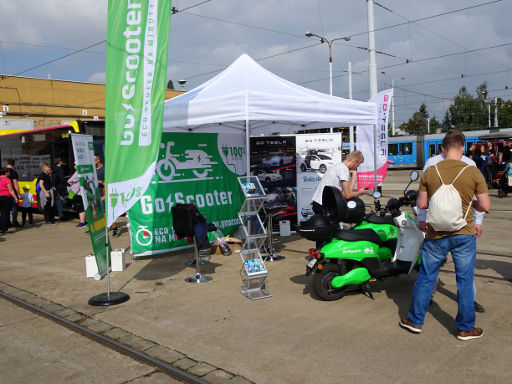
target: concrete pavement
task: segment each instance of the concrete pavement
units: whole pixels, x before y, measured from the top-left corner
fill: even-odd
[[[442,285],[429,312],[421,335],[413,335],[398,327],[399,316],[407,312],[415,275],[371,283],[374,301],[360,294],[350,294],[334,303],[314,300],[309,293],[308,278],[304,277],[307,250],[314,244],[295,235],[282,240],[284,260],[268,264],[270,298],[252,301],[241,295],[240,258],[236,253],[231,256],[214,256],[202,272],[214,278],[210,283],[197,285],[185,283],[183,278],[194,275],[194,269],[183,264],[192,257],[192,252],[184,251],[134,262],[125,271],[111,273],[111,289],[128,293],[132,298],[126,303],[108,308],[91,307],[86,303],[90,297],[105,291],[105,281],[86,280],[84,257],[92,250],[88,238],[81,230],[73,228],[77,221],[61,223],[54,227],[38,226],[17,231],[0,239],[0,290],[22,290],[58,304],[80,323],[107,324],[113,329],[138,337],[140,349],[178,354],[174,364],[181,364],[184,369],[195,369],[204,380],[212,382],[299,383],[353,383],[372,380],[381,383],[422,383],[458,381],[468,383],[510,383],[510,357],[512,353],[512,294],[511,199],[498,199],[494,189],[491,193],[492,209],[484,222],[484,233],[478,241],[478,259],[476,271],[477,300],[487,311],[477,315],[477,325],[485,329],[484,338],[467,342],[456,341],[453,319],[457,311],[455,276],[447,271],[454,269],[450,260],[440,275]],[[405,187],[408,171],[393,171],[384,186],[384,198],[399,195],[386,187]],[[120,238],[112,239],[113,248],[128,247],[128,235],[124,230]]]

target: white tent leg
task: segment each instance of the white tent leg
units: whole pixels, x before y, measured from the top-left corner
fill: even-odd
[[[246,168],[247,176],[250,176],[250,143],[249,126],[249,122],[250,121],[246,120],[246,126],[245,124],[246,130],[246,164],[247,170]]]
[[[373,127],[374,149],[373,147],[374,153],[374,157],[373,162],[374,160],[374,193],[377,189],[377,127],[374,123]]]

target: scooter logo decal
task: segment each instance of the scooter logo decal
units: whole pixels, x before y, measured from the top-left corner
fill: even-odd
[[[372,248],[365,248],[364,251],[365,254],[372,254],[374,253]]]

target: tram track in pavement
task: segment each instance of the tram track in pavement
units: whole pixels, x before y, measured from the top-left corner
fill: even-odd
[[[93,341],[140,362],[153,367],[158,371],[163,373],[182,383],[193,384],[209,384],[205,380],[146,353],[138,350],[95,331],[42,308],[12,295],[0,289],[0,298],[12,303],[22,308],[38,315],[49,319],[60,325],[65,327]],[[245,382],[250,383],[250,381],[243,379]]]

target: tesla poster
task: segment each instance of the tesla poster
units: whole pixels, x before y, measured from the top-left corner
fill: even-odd
[[[273,223],[273,231],[279,231],[279,222],[289,220],[291,227],[294,231],[297,220],[296,199],[296,179],[295,136],[281,136],[279,137],[254,137],[250,139],[250,159],[251,175],[257,176],[265,190],[267,197],[264,208],[266,212],[272,211]]]
[[[226,135],[214,133],[167,133],[163,132],[154,176],[148,188],[142,197],[129,211],[131,227],[132,251],[133,256],[143,256],[166,252],[189,245],[186,239],[177,239],[173,230],[171,208],[175,203],[194,203],[199,211],[225,235],[232,234],[239,224],[238,214],[242,201],[241,192],[237,177],[246,174],[245,135]]]
[[[315,191],[323,176],[332,165],[341,162],[342,156],[342,142],[340,132],[333,134],[318,134],[296,135],[296,158],[297,180],[297,213],[299,222],[306,220],[313,215],[312,206],[312,199]]]

